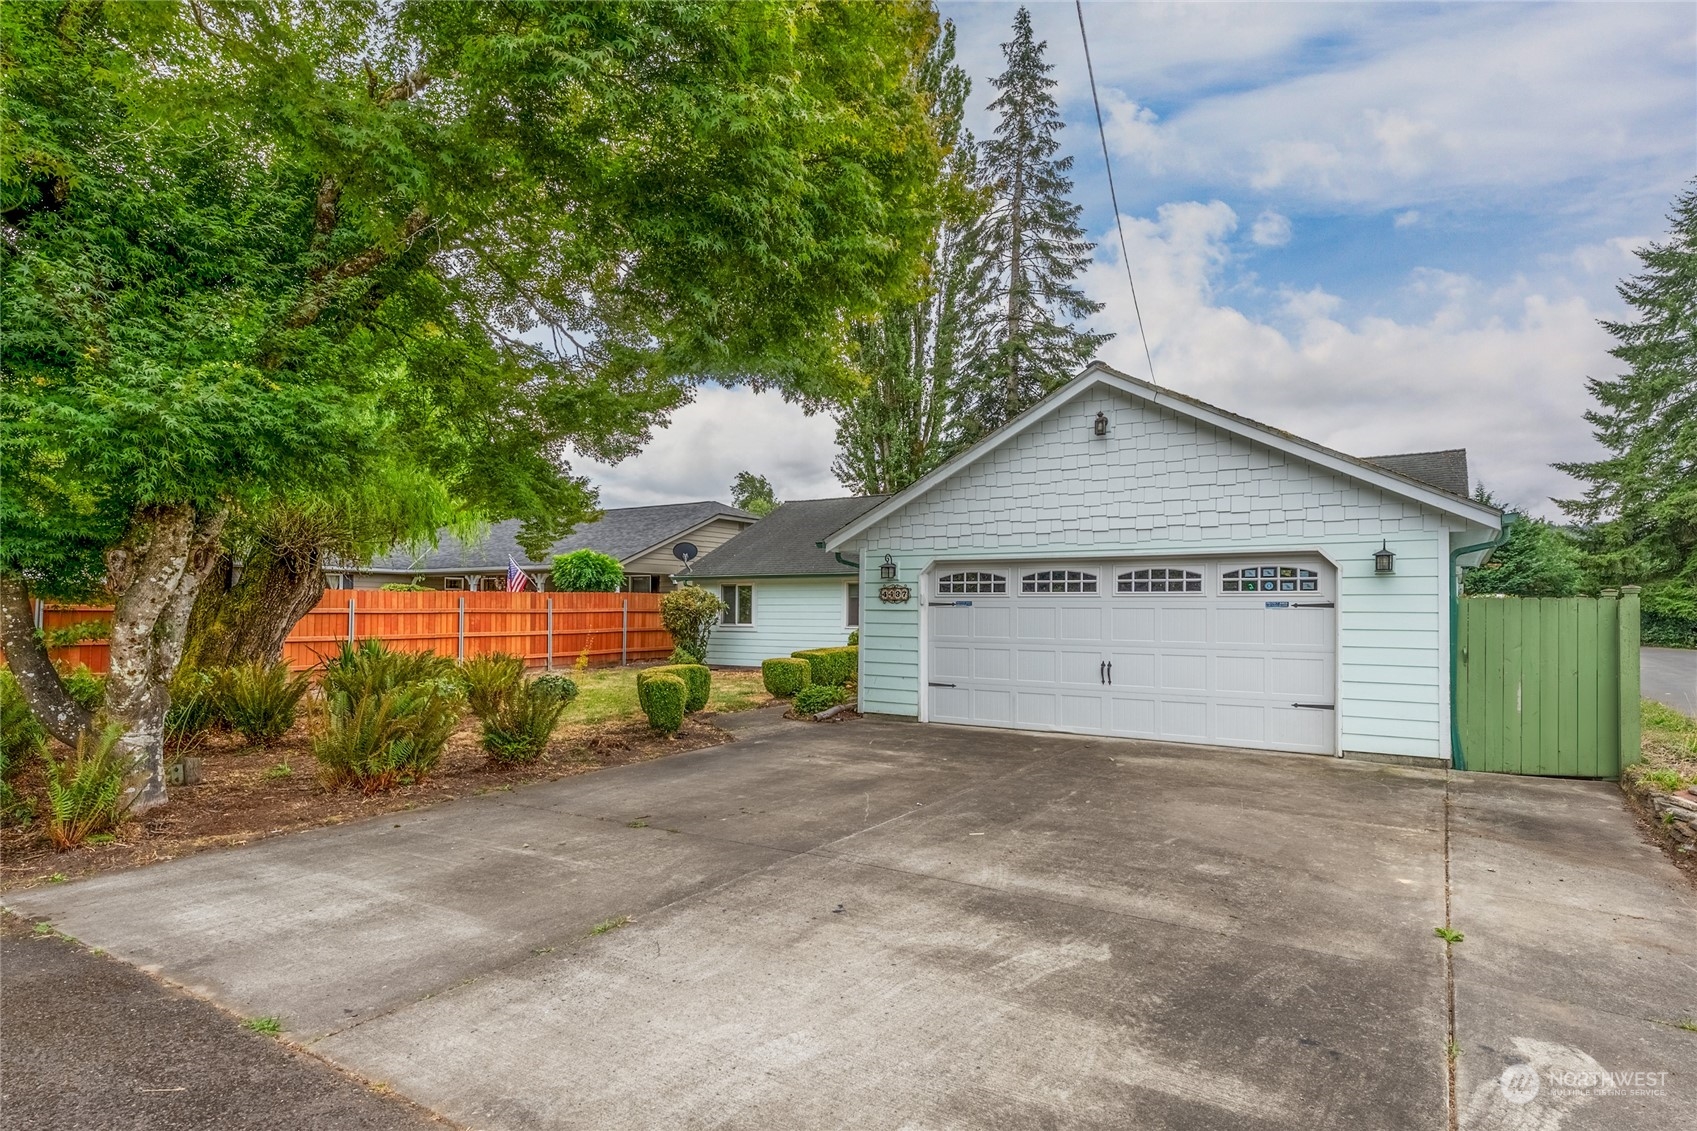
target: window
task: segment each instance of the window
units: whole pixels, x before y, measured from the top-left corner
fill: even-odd
[[[1021,587],[1023,593],[1097,593],[1097,578],[1094,574],[1073,570],[1045,570],[1023,576]]]
[[[967,571],[943,575],[938,579],[937,590],[938,594],[1005,594],[1007,590],[1005,576],[983,571]]]
[[[467,587],[465,578],[456,576],[444,577],[444,589],[450,591],[464,591]]]
[[[654,578],[650,575],[626,575],[627,591],[635,593],[647,593],[656,591],[653,584]]]
[[[1202,574],[1198,571],[1169,567],[1150,567],[1119,574],[1117,578],[1117,591],[1122,593],[1202,593]]]
[[[721,625],[734,626],[748,626],[753,624],[753,585],[722,585],[721,595],[725,608],[721,615]]]
[[[1250,566],[1227,571],[1222,574],[1221,588],[1223,592],[1318,592],[1318,575],[1316,571],[1298,567],[1284,566]]]
[[[851,629],[858,628],[859,624],[860,598],[860,584],[851,582],[846,585],[846,610],[845,625]]]

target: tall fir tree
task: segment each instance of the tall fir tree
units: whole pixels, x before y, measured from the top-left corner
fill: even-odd
[[[901,490],[945,460],[962,442],[963,375],[978,362],[980,331],[994,297],[976,228],[989,199],[978,174],[978,143],[961,125],[971,80],[955,62],[955,28],[947,23],[922,72],[923,87],[931,99],[931,122],[941,144],[950,154],[937,187],[941,216],[928,248],[924,290],[917,299],[892,303],[878,316],[853,329],[854,360],[867,382],[865,390],[837,413],[839,454],[832,469],[842,483],[859,494],[884,494]]]
[[[1628,368],[1617,378],[1589,380],[1589,388],[1599,407],[1584,414],[1609,454],[1600,460],[1556,465],[1587,484],[1583,498],[1559,502],[1565,512],[1583,525],[1588,570],[1598,585],[1642,584],[1645,640],[1697,648],[1697,186],[1676,199],[1669,239],[1637,251],[1645,271],[1619,285],[1618,292],[1637,314],[1635,322],[1602,322],[1618,344],[1609,352]]]
[[[1059,157],[1058,132],[1065,127],[1050,91],[1056,84],[1043,57],[1047,43],[1034,41],[1029,11],[1022,7],[1016,14],[1013,39],[1002,46],[1008,69],[992,83],[1000,93],[990,107],[1001,116],[993,137],[984,147],[984,171],[993,191],[993,202],[980,223],[979,237],[990,265],[996,312],[986,328],[968,416],[968,438],[1001,425],[1070,378],[1112,336],[1080,329],[1074,323],[1099,311],[1103,305],[1087,299],[1073,282],[1089,263],[1093,248],[1079,223],[1080,207],[1070,200],[1072,157]]]

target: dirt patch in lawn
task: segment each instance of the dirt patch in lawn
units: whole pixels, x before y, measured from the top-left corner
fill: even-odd
[[[356,790],[329,791],[318,782],[305,721],[268,748],[248,747],[234,734],[211,734],[193,753],[202,758],[202,784],[172,787],[168,803],[121,825],[111,841],[59,853],[46,839],[40,814],[45,805],[39,764],[18,779],[19,793],[36,798],[38,818],[28,826],[0,831],[0,892],[152,863],[313,827],[333,825],[379,814],[416,809],[444,801],[653,759],[727,742],[731,736],[713,724],[714,714],[690,716],[677,736],[658,735],[641,719],[615,719],[591,725],[562,724],[544,755],[532,764],[508,768],[490,766],[480,745],[478,720],[468,715],[449,742],[437,770],[425,781],[367,797]]]

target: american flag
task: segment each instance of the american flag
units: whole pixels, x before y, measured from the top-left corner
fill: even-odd
[[[513,557],[509,554],[509,567],[507,573],[507,592],[520,592],[529,580],[526,574],[522,572]]]

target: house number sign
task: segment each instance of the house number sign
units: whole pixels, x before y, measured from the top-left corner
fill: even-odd
[[[909,586],[902,584],[887,584],[880,587],[879,592],[879,598],[881,602],[891,604],[899,604],[908,602],[911,598],[911,590]]]

